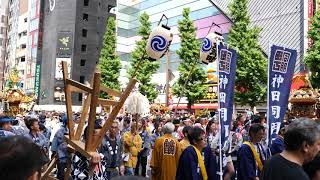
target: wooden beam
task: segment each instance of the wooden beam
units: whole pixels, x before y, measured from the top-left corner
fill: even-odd
[[[117,105],[118,101],[116,101],[104,99],[99,98],[98,100],[98,104],[102,105],[103,106],[113,106]]]
[[[91,96],[90,110],[89,114],[88,123],[88,131],[86,139],[85,150],[91,152],[97,151],[96,150],[96,148],[94,148],[93,135],[94,131],[94,127],[96,116],[96,109],[98,102],[98,97],[100,93],[100,85],[101,75],[99,72],[95,72],[93,82],[93,90]]]
[[[65,89],[64,87],[66,102],[66,107],[68,123],[69,133],[70,138],[73,139],[74,135],[74,123],[72,117],[72,100],[70,86],[66,85],[68,84],[68,70],[67,63],[66,61],[62,61],[63,71],[63,75],[64,83]]]
[[[107,93],[108,95],[113,96],[120,97],[122,95],[121,92],[111,89],[102,85],[100,86],[100,90]]]
[[[82,93],[88,93],[86,91],[74,86],[70,85],[67,85],[71,87],[70,88],[71,92]]]
[[[59,179],[49,176],[45,179],[48,180],[57,180]]]
[[[69,145],[75,149],[75,151],[79,152],[81,154],[87,158],[89,161],[92,158],[90,154],[85,149],[85,145],[84,143],[80,141],[72,140],[68,137],[70,136],[65,135],[65,139]]]
[[[49,163],[47,168],[46,169],[41,175],[41,179],[45,179],[49,177],[49,175],[55,167],[57,163],[58,160],[57,155],[58,154],[54,155],[54,156]]]
[[[76,132],[75,137],[74,139],[76,140],[80,140],[81,134],[82,134],[85,123],[85,121],[87,117],[88,112],[90,103],[91,103],[91,94],[88,94],[88,95],[84,103],[81,114],[80,119],[80,123],[79,121],[78,127]]]
[[[89,93],[92,93],[93,91],[93,89],[92,88],[87,86],[83,84],[78,82],[71,79],[66,79],[66,83],[75,87],[77,87],[77,88]]]
[[[109,116],[106,122],[103,126],[98,136],[99,136],[93,147],[93,149],[96,149],[101,143],[103,138],[107,131],[111,126],[114,120],[118,114],[123,105],[125,101],[129,95],[131,91],[134,87],[137,81],[137,80],[133,78],[133,79],[130,80],[127,86],[127,87],[121,96],[119,102],[112,111]]]

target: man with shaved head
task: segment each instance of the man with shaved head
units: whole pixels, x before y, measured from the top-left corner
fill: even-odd
[[[169,122],[163,126],[162,130],[164,135],[156,140],[155,142],[154,149],[152,153],[152,157],[151,159],[150,166],[152,169],[152,179],[157,180],[168,180],[175,179],[177,167],[178,166],[179,158],[181,154],[181,148],[179,142],[171,135],[174,131],[175,127],[173,123]]]

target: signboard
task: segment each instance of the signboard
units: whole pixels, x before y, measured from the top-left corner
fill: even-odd
[[[217,84],[213,83],[215,84],[211,83],[210,83],[203,85],[207,87],[207,94],[205,98],[200,101],[202,102],[215,102],[219,99],[218,98],[217,94],[218,88]]]
[[[70,32],[60,32],[58,33],[57,46],[57,57],[71,57],[72,53],[72,33]]]
[[[54,90],[54,100],[57,102],[65,102],[65,95],[64,88],[59,86],[56,86]]]
[[[39,97],[40,80],[41,65],[39,64],[36,65],[35,78],[35,96],[38,97]]]
[[[70,75],[71,71],[71,58],[56,58],[56,62],[55,75],[55,79],[58,80],[63,80],[63,74],[62,61],[66,61],[67,62],[68,72],[68,78],[70,78],[71,74]]]
[[[269,129],[269,142],[276,137],[280,129],[281,122],[283,122],[283,119],[287,110],[291,84],[296,62],[297,56],[297,51],[295,50],[274,45],[271,47],[271,51],[268,64],[268,104],[267,113]]]

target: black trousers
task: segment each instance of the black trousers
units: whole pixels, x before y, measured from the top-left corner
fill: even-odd
[[[67,163],[63,162],[59,162],[58,160],[57,167],[57,179],[62,180],[64,180],[65,169],[67,165]]]
[[[147,160],[147,156],[145,157],[141,156],[140,152],[138,155],[138,159],[137,164],[135,170],[135,175],[137,176],[142,175],[140,176],[146,177],[146,172]],[[141,174],[139,173],[140,171],[140,164],[141,166]]]

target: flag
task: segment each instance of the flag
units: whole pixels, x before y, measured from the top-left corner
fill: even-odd
[[[268,102],[267,113],[269,129],[269,143],[276,137],[280,129],[281,122],[283,122],[283,119],[287,110],[291,84],[296,62],[297,56],[297,51],[292,49],[287,48],[274,45],[271,48],[271,52],[269,57],[268,66]]]
[[[219,45],[218,50],[219,48],[218,55],[218,62],[219,66],[218,70],[219,82],[219,90],[218,94],[219,98],[219,117],[221,129],[221,144],[223,147],[223,145],[227,138],[228,138],[231,126],[233,110],[234,92],[235,83],[236,67],[237,54],[235,50],[231,49],[229,49],[225,46],[223,46]]]

